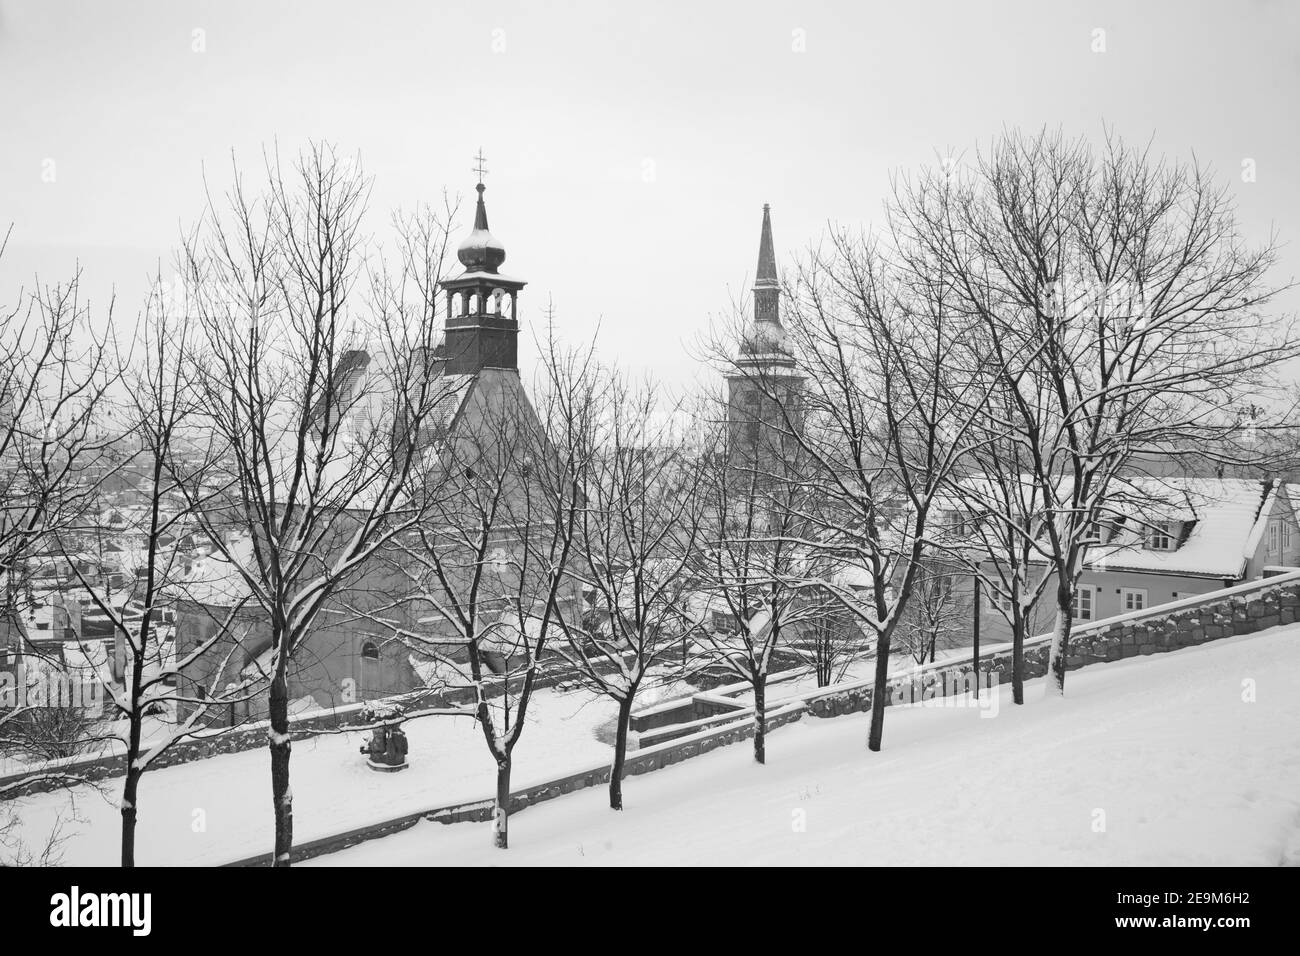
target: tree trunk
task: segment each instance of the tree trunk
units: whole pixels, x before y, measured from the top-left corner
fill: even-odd
[[[496,806],[494,811],[493,832],[493,845],[497,848],[508,849],[508,823],[510,803],[510,791],[511,757],[508,755],[498,759]]]
[[[121,808],[121,867],[132,869],[135,865],[135,834],[138,815],[137,796],[141,771],[135,766],[139,756],[142,732],[138,690],[140,665],[138,659],[135,663],[136,673],[133,680],[137,687],[135,696],[136,712],[130,715],[126,759],[126,769]]]
[[[612,763],[609,787],[609,798],[611,810],[623,810],[621,781],[623,777],[631,710],[633,698],[630,694],[619,702],[613,765]]]
[[[1058,603],[1049,659],[1048,696],[1063,696],[1067,653],[1072,621],[1068,601],[1063,607]]]
[[[140,772],[134,768],[135,751],[135,747],[129,753],[121,809],[121,867],[132,869],[135,865],[135,836],[137,817],[137,797]]]
[[[273,866],[286,868],[290,865],[293,836],[293,815],[289,773],[291,744],[289,733],[289,723],[287,677],[282,663],[271,681],[268,708],[268,715],[270,724],[269,743],[271,762],[272,793],[275,822],[275,840]]]
[[[766,712],[766,702],[765,695],[767,674],[763,673],[756,676],[753,681],[753,685],[755,708],[754,758],[758,764],[765,764]]]
[[[1014,704],[1021,706],[1024,702],[1024,641],[1026,624],[1022,616],[1016,616],[1013,622],[1013,664],[1012,668],[1013,700]]]
[[[980,606],[981,586],[978,576],[975,578],[973,590],[972,645],[972,667],[974,675],[974,700],[980,700],[981,684],[980,651],[980,634],[981,612]]]
[[[877,752],[881,749],[883,733],[884,710],[888,685],[889,639],[881,635],[877,641],[877,653],[873,687],[871,717],[868,745],[869,750]]]

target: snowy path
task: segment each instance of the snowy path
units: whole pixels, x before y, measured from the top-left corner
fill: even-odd
[[[291,762],[296,840],[305,841],[427,808],[490,797],[495,788],[495,768],[476,722],[466,717],[428,717],[407,724],[410,768],[397,774],[379,774],[367,769],[358,749],[368,733],[321,736],[294,742]],[[214,864],[270,850],[273,837],[268,757],[264,748],[151,771],[141,781],[137,860],[142,865]],[[596,739],[593,729],[616,713],[612,702],[583,693],[540,690],[530,706],[529,720],[516,751],[514,782],[522,786],[608,759],[610,748]],[[34,796],[0,806],[18,812],[21,836],[30,845],[40,845],[61,816],[66,822],[60,863],[84,865],[117,865],[120,839],[120,779],[115,779],[103,796],[86,787]]]
[[[799,864],[1300,865],[1300,626],[1071,672],[1066,700],[1044,700],[1042,680],[1027,687],[1028,705],[1015,709],[1004,686],[998,717],[984,718],[975,709],[893,708],[887,713],[884,753],[865,751],[865,714],[826,721],[808,718],[772,735],[767,768],[752,764],[748,747],[739,746],[625,782],[625,812],[608,811],[603,790],[587,791],[528,809],[512,820],[510,851],[492,850],[487,825],[421,823],[409,831],[313,861],[307,865],[614,864]],[[1255,681],[1257,702],[1243,702],[1245,680]]]

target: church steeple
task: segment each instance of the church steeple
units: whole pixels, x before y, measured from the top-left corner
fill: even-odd
[[[790,427],[801,429],[803,420],[800,397],[803,377],[797,370],[780,317],[780,286],[777,273],[769,204],[764,204],[758,258],[753,290],[754,312],[743,333],[733,368],[726,376],[728,384],[728,427],[730,452],[752,466],[756,461],[770,457],[781,458],[794,448]]]
[[[506,257],[505,247],[489,232],[484,195],[482,157],[480,152],[478,170],[481,179],[476,186],[478,196],[473,230],[457,249],[457,256],[465,270],[461,275],[440,284],[446,292],[447,318],[445,328],[446,374],[475,374],[485,368],[517,369],[517,338],[518,334],[517,295],[527,282],[500,274],[498,270]]]
[[[483,272],[495,275],[507,256],[504,247],[489,231],[484,197],[485,187],[481,182],[476,187],[478,198],[473,231],[458,247],[458,258],[468,272]]]
[[[769,205],[764,203],[758,260],[754,288],[754,318],[756,323],[770,322],[779,325],[779,303],[780,291],[777,276]]]
[[[758,261],[756,272],[756,284],[775,284],[777,279],[770,213],[770,204],[764,204]]]
[[[769,204],[764,204],[757,266],[753,294],[754,309],[753,320],[741,343],[742,356],[763,356],[770,361],[774,359],[780,361],[788,354],[785,331],[780,320],[780,287],[777,275]]]

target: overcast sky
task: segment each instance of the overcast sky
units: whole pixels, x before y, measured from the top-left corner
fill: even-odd
[[[1238,197],[1246,236],[1260,238],[1275,228],[1286,243],[1278,280],[1300,273],[1300,2],[982,3],[657,0],[650,2],[254,2],[0,0],[0,224],[15,226],[0,272],[0,303],[10,303],[24,280],[62,278],[78,258],[98,300],[115,286],[119,310],[135,315],[152,268],[201,209],[203,169],[216,187],[228,184],[230,150],[252,167],[273,139],[288,153],[315,137],[357,152],[374,180],[375,228],[394,207],[439,200],[444,188],[472,196],[472,155],[485,150],[491,227],[508,251],[504,271],[528,280],[519,315],[535,324],[552,295],[564,335],[582,341],[600,324],[604,351],[678,382],[697,371],[687,348],[753,279],[762,203],[771,203],[779,259],[814,241],[828,222],[877,223],[891,173],[976,147],[1005,126],[1054,127],[1100,140],[1105,123],[1168,154],[1210,162]],[[1245,159],[1255,160],[1256,181],[1241,181]]]

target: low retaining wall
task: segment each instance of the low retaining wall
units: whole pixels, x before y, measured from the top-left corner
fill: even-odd
[[[641,734],[661,728],[728,714],[746,708],[730,697],[751,691],[751,684],[747,681],[734,681],[728,684],[717,686],[710,690],[697,691],[689,695],[660,702],[632,713],[630,717],[630,729]],[[783,683],[804,676],[805,672],[791,669],[769,675],[766,685],[769,691]]]
[[[709,729],[715,729],[723,725],[753,716],[753,707],[738,706],[717,715],[661,727],[643,732],[639,736],[640,747],[650,747]]]
[[[1071,634],[1066,661],[1067,670],[1074,670],[1088,665],[1165,652],[1239,635],[1244,635],[1300,620],[1300,572],[1294,572],[1076,627]],[[890,680],[888,705],[898,702],[920,680],[933,689],[932,696],[944,696],[949,689],[968,687],[976,674],[971,660],[938,662]],[[814,716],[831,717],[868,710],[872,707],[873,682],[867,679],[800,696]],[[1011,683],[1012,645],[1001,643],[979,657],[981,688],[991,681]],[[1024,649],[1024,676],[1027,680],[1047,675],[1051,634],[1026,639]]]
[[[149,764],[150,771],[219,755],[248,751],[266,746],[269,721],[259,720],[234,727],[198,731],[193,736],[178,741]],[[92,754],[50,761],[0,777],[0,787],[40,774],[70,774],[87,783],[125,774],[126,757],[120,753]],[[357,702],[332,709],[310,711],[290,717],[290,736],[294,741],[326,733],[344,732],[350,727],[367,725],[360,712],[367,702]],[[426,691],[386,698],[385,702],[403,705],[408,708],[439,706],[438,699]],[[3,800],[61,788],[64,784],[59,779],[36,779],[31,785],[5,792]]]
[[[476,698],[475,687],[462,687],[449,690],[418,690],[381,699],[352,703],[329,709],[314,710],[290,717],[290,738],[297,741],[326,733],[345,732],[352,727],[367,726],[359,713],[366,704],[394,704],[408,710],[455,706],[473,702]],[[94,782],[125,774],[125,754],[101,752],[50,761],[0,776],[0,788],[33,776],[32,784],[5,791],[0,801],[60,789],[66,784],[52,773],[74,775],[81,781]],[[258,749],[267,746],[268,720],[258,720],[232,727],[205,729],[175,743],[150,763],[151,771],[210,757]],[[534,685],[538,688],[549,687],[573,678],[570,672],[557,672],[539,677]],[[489,696],[498,696],[502,691],[494,685]],[[521,677],[511,681],[512,690],[523,681]],[[120,751],[120,743],[113,746]]]
[[[266,746],[269,722],[257,721],[236,728],[199,732],[194,736],[177,742],[150,763],[150,771],[216,755],[239,752]],[[0,787],[37,774],[70,774],[89,783],[125,774],[126,757],[123,753],[94,754],[51,761],[0,777]],[[345,727],[350,723],[361,724],[359,714],[362,704],[355,704],[329,711],[313,712],[290,718],[290,732],[292,739],[301,739]],[[58,780],[38,779],[28,786],[15,788],[5,794],[5,799],[57,789],[64,785]]]

